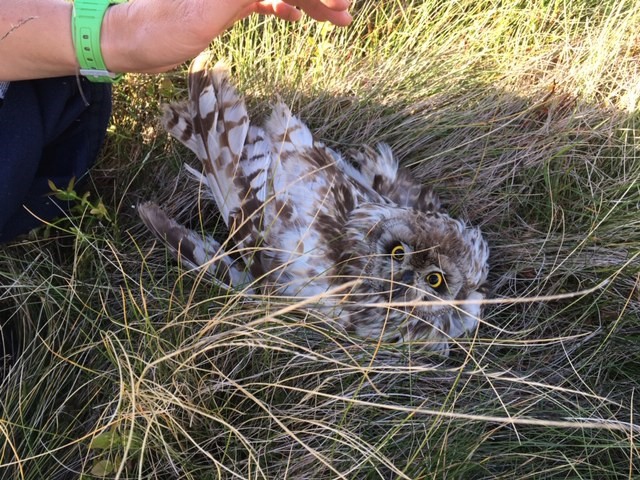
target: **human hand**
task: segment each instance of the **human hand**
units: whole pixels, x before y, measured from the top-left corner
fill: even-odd
[[[352,22],[352,18],[348,11],[352,0],[287,0],[281,1],[275,0],[267,1],[253,2],[248,13],[273,14],[283,19],[291,21],[300,20],[302,10],[317,21],[328,21],[339,26],[345,26]]]
[[[108,8],[103,24],[101,37],[103,58],[110,71],[152,73],[166,71],[195,56],[207,47],[213,39],[238,20],[252,13],[271,14],[287,20],[295,21],[301,17],[301,10],[320,21],[328,21],[338,25],[348,25],[352,19],[347,10],[351,0],[266,0],[260,1],[238,0],[136,0]]]

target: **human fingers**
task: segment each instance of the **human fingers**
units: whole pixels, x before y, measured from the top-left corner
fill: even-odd
[[[256,2],[251,6],[251,12],[266,15],[274,15],[286,21],[296,21],[300,19],[302,15],[300,10],[280,0],[269,0]]]
[[[299,7],[309,6],[314,4],[320,6],[325,7],[331,10],[340,11],[346,11],[351,6],[352,0],[283,0],[291,4],[295,1],[299,2]]]
[[[351,6],[352,0],[319,0],[319,4],[320,3],[333,10],[342,11],[347,10]],[[314,3],[318,3],[317,1]]]
[[[351,2],[348,0],[285,0],[286,3],[302,10],[311,17],[319,21],[328,21],[339,26],[345,26],[351,24],[352,18],[348,11],[348,8]]]

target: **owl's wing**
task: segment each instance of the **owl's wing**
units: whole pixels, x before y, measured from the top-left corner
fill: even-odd
[[[376,150],[366,145],[359,150],[350,150],[346,156],[347,162],[351,168],[345,170],[345,172],[364,185],[398,206],[407,207],[426,212],[437,212],[442,209],[439,198],[431,188],[417,182],[408,170],[400,166],[391,149],[387,144],[379,143]]]
[[[244,288],[249,294],[252,290],[249,286],[252,282],[252,278],[242,264],[239,269],[237,263],[231,256],[227,254],[219,242],[208,235],[200,234],[183,226],[170,217],[157,205],[151,202],[147,202],[138,206],[138,213],[144,223],[154,235],[160,239],[173,255],[189,268],[194,270],[205,267],[212,280],[220,287],[226,289],[234,288],[239,289]]]
[[[242,217],[243,206],[251,203],[250,208],[257,211],[260,207],[260,199],[264,202],[264,186],[270,159],[270,150],[263,140],[259,128],[250,127],[248,115],[244,101],[230,82],[228,68],[220,62],[211,68],[208,54],[202,53],[192,63],[189,70],[189,101],[166,106],[163,122],[165,128],[174,136],[194,152],[202,163],[203,173],[197,176],[206,184],[221,213],[226,224],[233,232],[246,219]]]
[[[248,114],[244,101],[230,81],[228,67],[219,63],[211,68],[208,53],[202,53],[192,63],[189,70],[189,101],[167,106],[163,120],[164,126],[170,133],[193,151],[201,161],[203,174],[190,170],[208,189],[230,231],[230,236],[240,249],[261,243],[262,221],[264,203],[267,196],[267,178],[271,162],[271,145],[262,128],[250,125]],[[252,260],[246,256],[245,261],[249,267]]]

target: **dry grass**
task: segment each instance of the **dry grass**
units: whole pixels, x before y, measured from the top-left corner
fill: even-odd
[[[160,200],[185,222],[216,230],[218,223],[212,203],[200,197],[180,167],[193,156],[159,130],[158,103],[184,96],[184,71],[161,77],[130,77],[117,91],[112,131],[102,161],[93,173],[93,198],[102,197],[113,221],[101,220],[88,209],[36,235],[0,250],[0,312],[18,327],[24,347],[22,358],[6,369],[0,388],[0,478],[185,478],[189,479],[460,478],[633,478],[639,470],[637,396],[640,374],[640,162],[638,155],[640,3],[629,2],[449,2],[399,1],[357,3],[356,25],[344,31],[307,23],[291,26],[252,18],[212,45],[215,53],[230,59],[256,118],[265,114],[267,102],[278,92],[321,138],[337,148],[386,140],[422,180],[435,186],[454,213],[481,225],[491,245],[492,301],[476,337],[462,341],[447,360],[410,348],[379,347],[345,335],[331,322],[276,298],[250,300],[221,291],[196,273],[183,271],[142,228],[132,207],[141,200]]]

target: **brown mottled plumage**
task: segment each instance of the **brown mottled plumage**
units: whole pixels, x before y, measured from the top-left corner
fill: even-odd
[[[479,230],[446,214],[432,190],[417,183],[408,171],[399,166],[388,146],[368,147],[342,155],[314,140],[310,130],[281,103],[277,103],[264,126],[251,125],[244,102],[230,82],[227,69],[221,65],[210,68],[205,54],[193,62],[189,74],[189,101],[166,107],[164,125],[171,134],[195,152],[202,164],[202,173],[189,169],[208,188],[231,234],[225,248],[209,236],[204,237],[176,223],[154,204],[143,204],[138,209],[145,224],[190,266],[207,268],[227,287],[297,297],[317,297],[314,307],[324,310],[356,335],[392,342],[424,340],[429,349],[446,350],[449,340],[471,331],[477,326],[488,268],[488,248]],[[338,295],[323,295],[351,280],[354,284]],[[446,304],[450,300],[466,300],[464,304]]]

